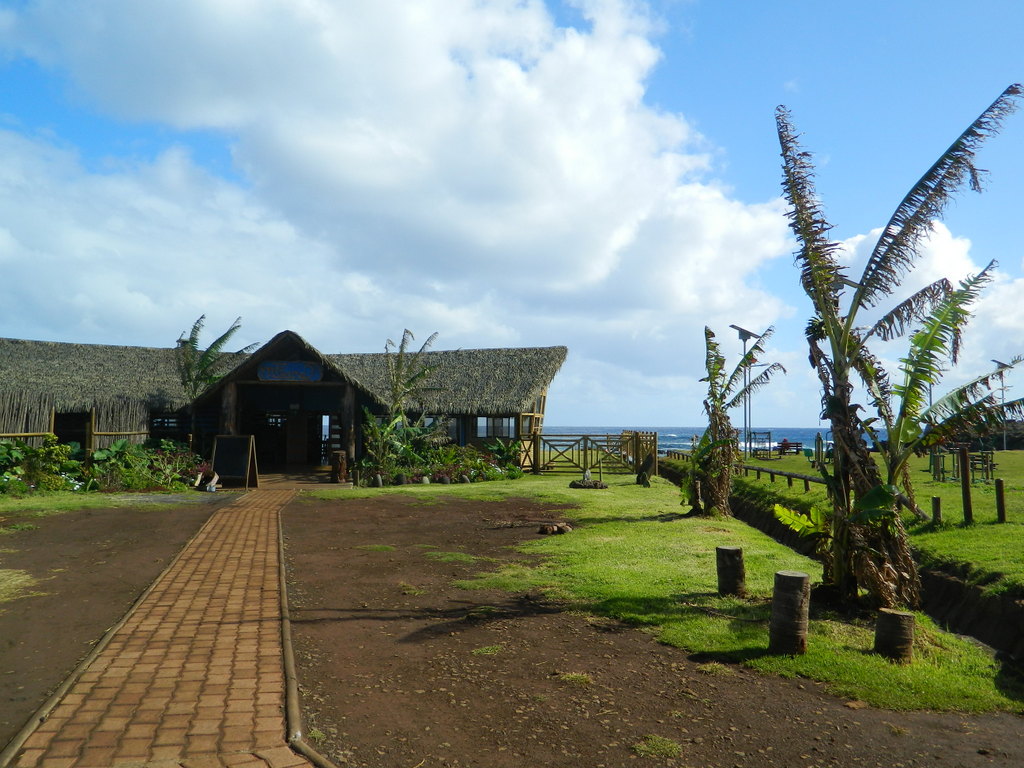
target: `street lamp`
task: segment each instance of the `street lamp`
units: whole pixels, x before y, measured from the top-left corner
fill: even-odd
[[[1000,380],[1001,407],[1005,405],[1005,396],[1006,388],[1004,376],[1004,371],[1011,366],[998,360],[992,359],[992,362],[998,366],[998,373]],[[1005,413],[1002,414],[1003,432],[1003,450],[1007,451],[1007,441],[1006,420]]]
[[[750,435],[751,407],[749,392],[747,392],[750,382],[750,375],[749,366],[744,366],[744,387],[743,410],[744,438],[744,452],[748,457],[750,453]],[[752,332],[736,325],[731,324],[730,327],[737,331],[740,339],[743,344],[743,357],[746,357],[748,340],[761,338],[761,335]]]

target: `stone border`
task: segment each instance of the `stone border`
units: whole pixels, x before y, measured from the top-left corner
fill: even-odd
[[[337,768],[337,766],[310,746],[304,739],[304,725],[301,713],[301,705],[291,633],[291,626],[288,600],[283,528],[283,511],[287,504],[278,511],[278,536],[282,650],[285,679],[285,703],[286,741],[291,748],[319,768]],[[297,493],[288,503],[299,497]]]

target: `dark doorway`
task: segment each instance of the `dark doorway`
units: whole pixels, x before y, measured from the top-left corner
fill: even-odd
[[[88,445],[89,429],[91,412],[61,413],[57,412],[54,417],[54,432],[60,443],[78,443],[82,448],[89,449],[93,447]]]
[[[288,467],[320,467],[329,465],[333,442],[331,438],[331,426],[339,421],[335,415],[298,409],[278,412],[272,411],[249,411],[244,413],[240,426],[241,434],[254,434],[258,462],[261,469],[271,471]]]
[[[310,467],[324,467],[329,465],[331,451],[340,449],[341,438],[340,415],[345,388],[341,383],[298,384],[244,382],[238,386],[238,418],[237,427],[240,434],[251,434],[255,437],[257,457],[261,471],[272,471],[276,469]]]

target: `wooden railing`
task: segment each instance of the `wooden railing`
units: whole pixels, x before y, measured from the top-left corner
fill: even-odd
[[[823,484],[826,482],[819,476],[814,476],[772,469],[757,465],[740,465],[740,469],[746,477],[750,472],[756,472],[756,478],[760,480],[762,474],[768,474],[770,482],[774,483],[777,477],[784,477],[787,481],[788,487],[793,487],[795,479],[803,482],[803,488],[805,493],[810,490],[810,483],[816,483]]]
[[[793,487],[795,481],[800,481],[803,485],[804,492],[809,492],[811,483],[824,484],[824,480],[819,476],[806,475],[801,473],[789,472],[759,465],[740,464],[736,466],[737,473],[741,473],[746,476],[753,472],[759,481],[763,473],[767,474],[771,483],[775,483],[777,477],[785,478],[789,487]],[[689,452],[676,450],[667,451],[667,458],[684,461],[689,460]]]
[[[148,430],[101,431],[96,429],[96,409],[92,408],[89,413],[89,417],[85,425],[85,440],[82,448],[90,452],[98,448],[96,437],[102,437],[128,438],[133,437],[145,437],[150,434]],[[0,433],[0,439],[37,440],[54,433],[55,427],[55,412],[51,411],[50,424],[50,430],[45,432]]]
[[[546,473],[582,473],[589,470],[595,478],[603,474],[638,474],[648,464],[646,471],[652,475],[657,473],[658,437],[656,432],[625,431],[617,434],[566,434],[558,435],[538,434],[520,440],[520,462],[523,470],[537,474]]]

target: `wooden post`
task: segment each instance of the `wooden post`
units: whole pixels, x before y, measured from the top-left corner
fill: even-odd
[[[792,489],[793,483],[793,478],[790,474],[786,476],[787,480],[787,486]]]
[[[537,475],[541,474],[542,469],[541,465],[542,449],[542,442],[540,433],[535,433],[532,437],[532,443],[533,465],[532,472]]]
[[[804,488],[804,493],[808,493],[810,489],[810,483],[808,479],[804,478],[803,482]]]
[[[936,525],[941,525],[942,521],[941,498],[933,495],[931,504],[932,506],[932,522]]]
[[[794,655],[806,653],[810,594],[809,574],[795,571],[777,571],[775,577],[769,631],[769,653]]]
[[[995,481],[996,503],[997,521],[999,523],[1006,523],[1006,513],[1004,489],[1004,482],[1002,478],[997,478]]]
[[[237,384],[231,380],[223,387],[221,395],[221,433],[227,435],[238,435],[237,410]]]
[[[770,482],[774,484],[776,480],[776,476],[775,472],[771,471],[769,472]]]
[[[344,451],[347,458],[348,465],[354,467],[357,459],[356,451],[357,433],[358,427],[356,409],[356,395],[355,388],[351,383],[347,383],[341,398],[340,409],[341,443],[340,447]]]
[[[915,619],[915,614],[908,612],[882,608],[879,612],[876,624],[874,651],[879,654],[893,661],[901,663],[908,663],[912,662]]]
[[[745,570],[742,547],[720,546],[716,548],[716,559],[719,596],[734,595],[741,597],[746,597],[745,578]]]
[[[95,431],[96,433],[95,419],[96,413],[93,407],[90,411],[89,418],[86,427],[86,450],[90,453],[98,449],[95,443]]]
[[[973,524],[973,512],[971,494],[971,476],[968,446],[964,445],[959,448],[959,461],[964,523],[968,525]]]

